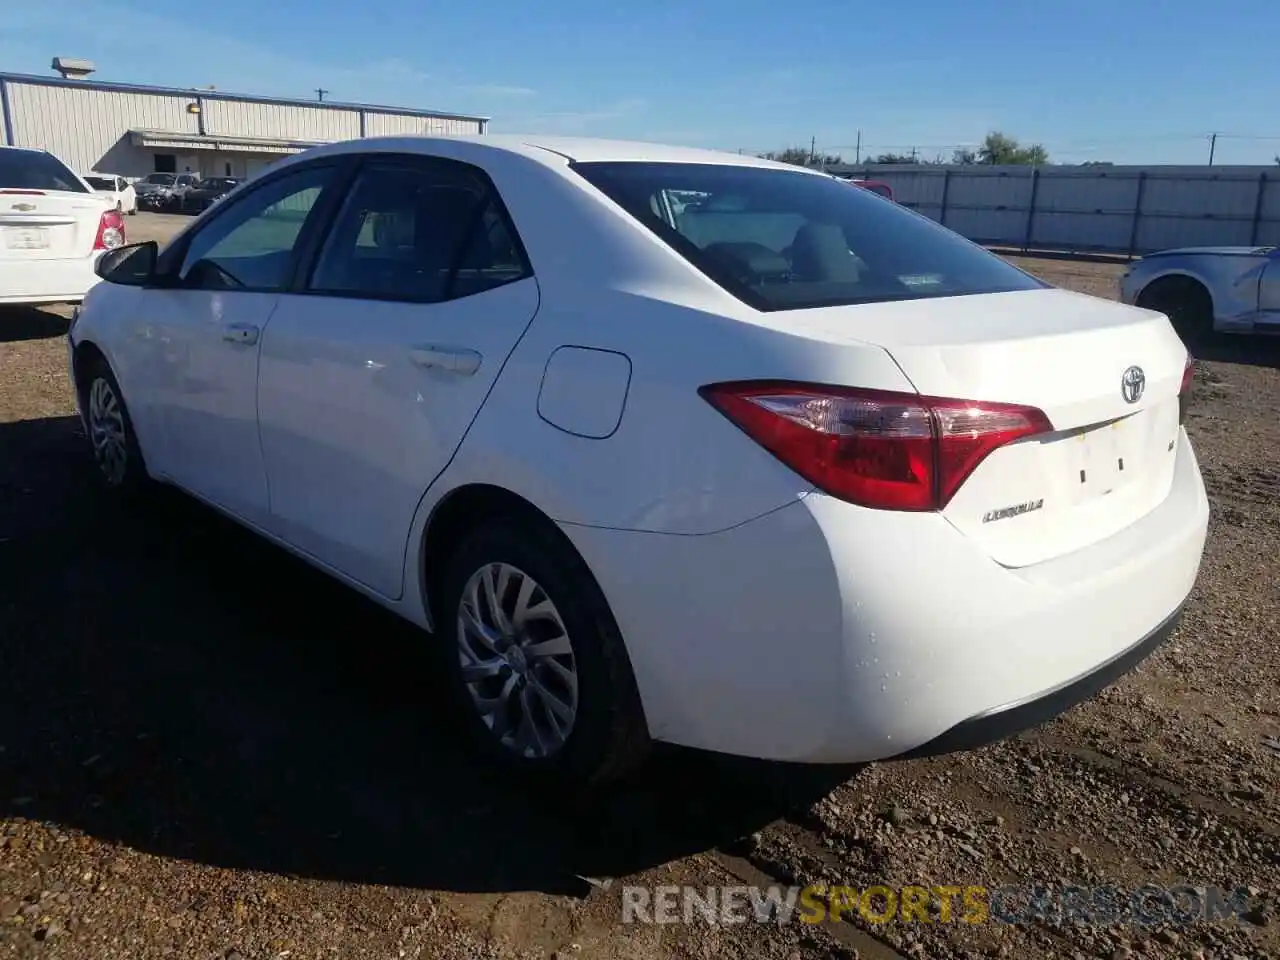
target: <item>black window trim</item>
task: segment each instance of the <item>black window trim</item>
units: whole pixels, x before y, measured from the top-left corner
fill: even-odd
[[[440,304],[468,298],[535,277],[533,266],[510,212],[492,179],[484,169],[472,163],[432,154],[388,152],[369,152],[351,155],[356,159],[343,186],[342,194],[324,221],[317,224],[288,292],[297,295],[358,301],[428,304]],[[445,283],[443,297],[417,297],[388,293],[316,290],[309,285],[323,248],[336,224],[337,218],[348,195],[364,172],[377,167],[406,168],[412,170],[449,167],[476,178],[483,188],[488,202],[478,204],[472,220],[463,235]],[[453,288],[462,258],[490,202],[493,206],[508,232],[524,273],[519,277],[464,296],[453,296]]]
[[[208,288],[186,285],[177,276],[192,241],[206,230],[283,179],[314,170],[334,169],[334,176],[322,189],[317,202],[307,214],[293,249],[285,281],[279,288],[243,287],[216,291],[222,293],[268,293],[281,294],[295,291],[300,278],[300,269],[308,260],[316,233],[328,228],[350,186],[356,164],[350,155],[337,155],[288,166],[274,171],[234,198],[217,206],[214,213],[199,220],[160,253],[157,263],[156,276],[159,280],[151,288],[179,290],[204,290]]]

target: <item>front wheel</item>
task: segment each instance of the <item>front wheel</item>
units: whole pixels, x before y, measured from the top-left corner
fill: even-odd
[[[84,376],[81,399],[87,433],[99,480],[103,488],[111,494],[121,498],[132,498],[148,486],[149,478],[131,419],[117,381],[105,361],[98,356],[90,360]]]
[[[451,559],[438,594],[436,629],[457,704],[471,736],[483,753],[506,771],[555,786],[587,786],[617,779],[640,764],[650,744],[641,702],[622,637],[598,585],[578,555],[551,522],[511,516],[488,523],[469,534]]]
[[[1189,348],[1203,343],[1212,336],[1214,329],[1213,306],[1209,292],[1201,283],[1188,277],[1169,277],[1157,281],[1141,294],[1137,301],[1138,306],[1156,310],[1168,316],[1175,331]]]

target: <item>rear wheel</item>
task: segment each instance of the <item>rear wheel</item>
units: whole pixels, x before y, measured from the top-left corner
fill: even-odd
[[[1138,306],[1159,311],[1167,315],[1176,331],[1188,347],[1201,344],[1214,333],[1212,300],[1208,291],[1200,282],[1188,277],[1169,277],[1157,281],[1144,290],[1137,300]]]
[[[436,630],[457,704],[470,734],[480,750],[505,771],[550,786],[583,787],[615,780],[639,765],[647,753],[650,742],[638,691],[620,632],[596,582],[577,553],[549,522],[519,515],[491,520],[468,535],[453,555],[436,596]]]

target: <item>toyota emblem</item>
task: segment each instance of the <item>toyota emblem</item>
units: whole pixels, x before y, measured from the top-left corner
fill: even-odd
[[[1122,395],[1126,402],[1132,404],[1139,401],[1144,393],[1146,380],[1144,372],[1139,366],[1131,366],[1123,373],[1121,385]]]

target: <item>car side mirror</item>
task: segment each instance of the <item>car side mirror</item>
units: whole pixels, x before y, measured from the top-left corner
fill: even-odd
[[[150,284],[156,279],[156,268],[160,245],[155,241],[145,241],[109,250],[101,255],[95,265],[95,272],[101,279],[118,285],[143,286]]]

